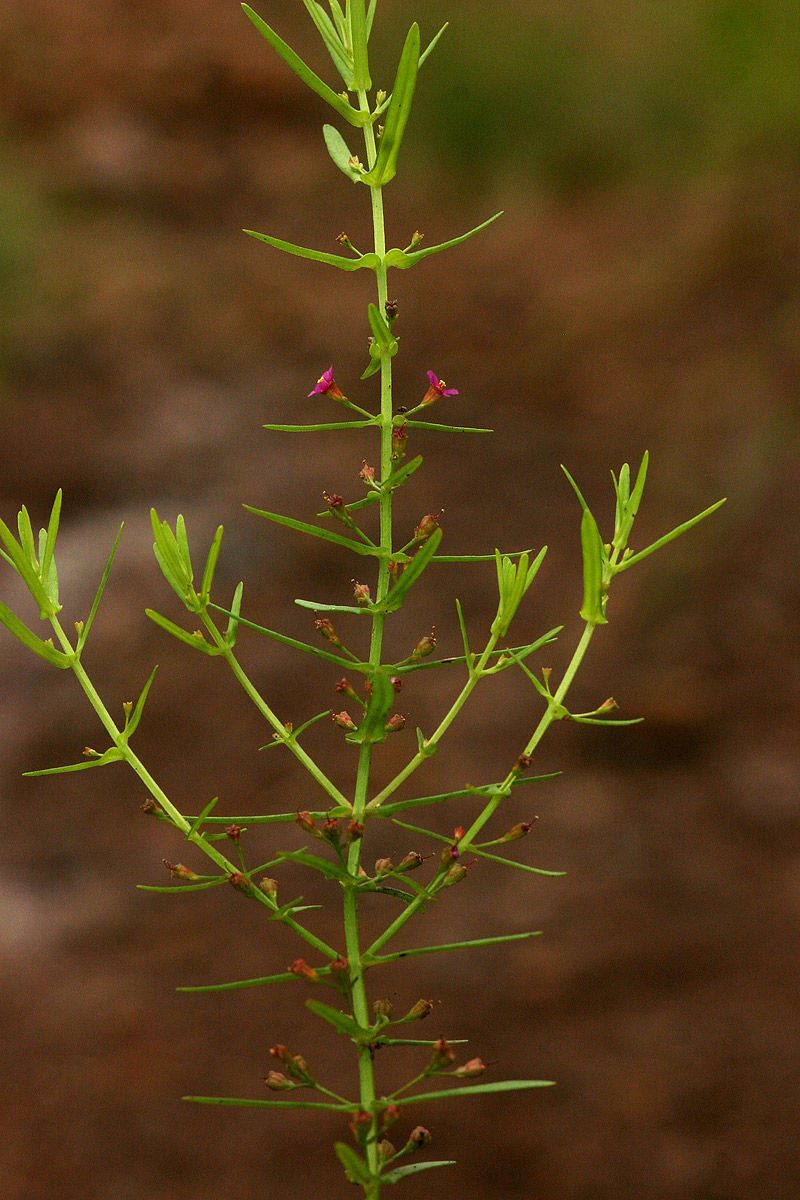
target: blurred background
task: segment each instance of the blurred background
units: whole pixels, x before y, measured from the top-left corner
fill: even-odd
[[[613,514],[609,468],[653,454],[638,545],[727,494],[723,513],[618,581],[609,614],[571,696],[580,711],[611,695],[644,725],[615,731],[556,725],[541,748],[540,769],[565,772],[508,803],[507,822],[540,816],[521,857],[567,875],[553,880],[479,867],[408,932],[406,946],[534,928],[539,940],[385,970],[374,986],[402,1010],[423,995],[440,1001],[425,1030],[465,1038],[498,1077],[554,1078],[557,1089],[409,1111],[434,1132],[433,1155],[460,1165],[426,1177],[417,1195],[512,1200],[776,1200],[800,1190],[797,931],[800,906],[798,771],[798,385],[800,381],[800,21],[789,0],[561,0],[427,0],[422,34],[453,24],[423,73],[399,176],[386,193],[391,244],[405,245],[415,227],[436,243],[505,208],[506,216],[478,240],[393,279],[400,310],[397,400],[415,404],[431,367],[462,392],[430,416],[495,427],[494,438],[412,437],[427,463],[397,503],[400,531],[441,507],[449,553],[550,544],[551,555],[516,625],[520,639],[565,622],[563,637],[538,662],[563,669],[580,630],[579,511],[558,466],[567,463],[606,526]],[[315,636],[294,596],[348,603],[352,566],[336,550],[257,521],[240,502],[312,518],[324,487],[357,498],[359,466],[376,448],[358,433],[301,439],[263,432],[263,422],[338,418],[336,407],[305,395],[332,360],[344,391],[370,405],[375,383],[361,384],[369,280],[287,258],[242,236],[243,226],[333,250],[340,229],[365,249],[370,235],[367,199],[329,164],[320,133],[329,112],[294,79],[229,0],[7,0],[0,15],[0,496],[6,521],[24,500],[41,523],[60,484],[66,493],[59,561],[67,619],[84,617],[120,520],[127,531],[85,661],[114,712],[161,665],[137,748],[181,809],[195,812],[216,793],[226,814],[316,806],[320,797],[290,759],[257,753],[266,730],[221,666],[170,641],[143,616],[146,604],[179,616],[151,556],[147,509],[185,513],[198,557],[220,520],[227,527],[218,577],[223,603],[243,576],[247,615],[300,638]],[[134,883],[165,883],[161,857],[190,860],[174,834],[141,814],[142,790],[122,768],[54,779],[22,780],[21,771],[74,761],[101,733],[74,680],[41,664],[3,632],[0,707],[1,1194],[11,1200],[166,1200],[350,1195],[330,1154],[336,1120],[195,1108],[179,1101],[184,1092],[261,1096],[272,1042],[300,1050],[334,1087],[352,1088],[351,1055],[303,1010],[297,989],[185,997],[175,987],[282,971],[296,945],[227,889],[177,899],[136,892]],[[539,710],[529,685],[508,675],[488,683],[443,752],[415,777],[421,793],[497,779],[526,740]],[[451,596],[460,595],[477,642],[494,610],[493,566],[468,566],[428,574],[388,640],[398,659],[435,623],[443,653],[458,653]],[[297,722],[335,703],[336,671],[245,633],[240,655],[281,716]],[[429,731],[460,682],[440,671],[410,676],[400,709]],[[389,85],[409,6],[384,0],[375,38],[376,83]],[[330,78],[300,2],[271,0],[263,14]],[[353,780],[353,752],[326,722],[307,741],[344,788]],[[409,834],[379,830],[367,856],[427,849]],[[395,738],[377,763],[381,779],[411,754],[413,732]],[[337,895],[284,872],[281,888],[338,905]],[[253,845],[296,849],[302,833],[290,825]],[[473,810],[455,802],[432,817],[447,832]],[[32,619],[7,570],[0,594]],[[336,910],[318,915],[317,929],[336,939]],[[378,1060],[383,1088],[404,1065]],[[377,930],[392,903],[367,917]]]

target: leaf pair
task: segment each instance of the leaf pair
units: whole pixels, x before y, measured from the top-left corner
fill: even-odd
[[[60,520],[62,493],[59,488],[54,501],[47,528],[40,531],[37,544],[27,508],[23,505],[19,512],[17,522],[19,541],[4,522],[0,519],[0,541],[5,549],[0,549],[0,555],[20,576],[39,607],[41,620],[45,620],[56,615],[60,611],[58,579],[54,555]]]
[[[524,552],[515,563],[509,556],[503,556],[499,550],[495,551],[499,597],[497,613],[491,627],[492,634],[501,637],[505,636],[521,602],[530,588],[547,554],[547,548],[545,545],[531,563],[528,553]]]

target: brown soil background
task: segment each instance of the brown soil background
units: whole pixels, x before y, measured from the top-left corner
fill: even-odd
[[[400,528],[441,507],[451,553],[550,543],[551,556],[518,622],[520,635],[567,623],[550,662],[563,667],[579,628],[578,510],[557,466],[566,462],[606,521],[611,513],[608,468],[651,449],[653,466],[639,544],[727,493],[721,515],[623,579],[572,698],[580,710],[612,693],[644,725],[617,732],[557,726],[543,745],[540,766],[564,776],[509,804],[508,821],[541,816],[522,857],[568,873],[557,881],[477,869],[409,932],[407,945],[537,927],[545,936],[530,944],[407,964],[377,984],[402,1007],[427,994],[442,1002],[425,1028],[469,1039],[497,1076],[555,1078],[550,1091],[412,1110],[410,1117],[433,1127],[435,1157],[459,1159],[459,1167],[420,1179],[417,1196],[589,1200],[779,1200],[797,1195],[799,822],[797,789],[798,473],[797,433],[800,187],[795,156],[778,140],[680,171],[563,169],[555,180],[506,144],[491,163],[429,151],[460,120],[457,104],[426,142],[424,115],[453,95],[430,66],[427,98],[388,202],[393,243],[419,225],[436,242],[504,207],[509,214],[482,240],[394,280],[401,309],[398,397],[413,403],[431,366],[463,393],[436,417],[494,426],[493,439],[415,438],[426,464],[397,505]],[[0,492],[6,521],[24,500],[41,522],[57,485],[66,489],[60,565],[67,617],[84,615],[119,520],[127,522],[122,552],[86,660],[113,706],[135,693],[156,660],[162,667],[139,738],[140,754],[187,812],[219,793],[226,813],[312,806],[318,797],[291,761],[255,752],[266,733],[220,665],[170,643],[143,617],[146,604],[177,615],[151,557],[146,511],[184,512],[197,546],[226,524],[219,580],[226,593],[244,576],[248,614],[302,638],[311,626],[293,596],[347,600],[351,567],[339,554],[248,517],[241,500],[308,519],[324,486],[355,497],[361,460],[375,451],[360,435],[291,439],[262,432],[263,421],[313,419],[322,406],[303,397],[331,359],[352,397],[369,402],[373,388],[360,384],[367,281],[282,257],[240,235],[242,225],[327,247],[342,227],[360,244],[369,237],[364,199],[330,168],[320,144],[321,106],[301,91],[228,1],[10,0],[0,14],[0,242]],[[0,1193],[9,1200],[203,1200],[348,1196],[328,1147],[341,1130],[324,1118],[212,1111],[179,1103],[183,1092],[261,1095],[269,1044],[285,1040],[344,1088],[353,1084],[346,1046],[330,1044],[291,988],[212,997],[176,996],[175,986],[282,971],[295,945],[226,890],[175,900],[134,891],[134,882],[162,883],[161,858],[183,855],[170,831],[140,815],[141,791],[122,768],[53,780],[21,780],[21,771],[73,760],[100,735],[76,687],[3,635],[0,680],[0,1039]],[[496,778],[527,737],[537,708],[529,687],[507,675],[487,687],[440,756],[416,777],[422,792]],[[501,71],[512,17],[529,36],[580,14],[596,70],[606,44],[640,54],[648,16],[631,5],[519,3],[495,5],[478,38]],[[389,639],[398,657],[435,622],[445,654],[456,651],[451,595],[460,595],[477,638],[493,608],[493,569],[474,566],[428,576]],[[245,634],[241,656],[280,713],[296,721],[332,704],[335,673]],[[413,722],[430,729],[457,682],[435,671],[412,678],[401,700]],[[353,756],[325,724],[308,741],[345,787]],[[273,3],[271,16],[316,54],[295,5]],[[481,6],[442,3],[432,9],[476,29]],[[380,831],[368,853],[404,853],[414,842]],[[414,733],[392,741],[378,774],[405,760]],[[455,803],[434,816],[448,830],[465,812]],[[674,6],[689,21],[714,8],[699,2]],[[317,915],[322,935],[336,939],[335,913]],[[266,845],[300,845],[292,826]],[[22,603],[6,571],[2,599]]]

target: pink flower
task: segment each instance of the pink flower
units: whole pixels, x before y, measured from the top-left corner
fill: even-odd
[[[443,380],[439,378],[435,372],[428,370],[427,375],[429,382],[429,386],[421,402],[419,407],[430,405],[440,398],[445,397],[451,397],[460,395],[458,389],[452,388],[448,388]]]
[[[308,395],[309,397],[324,394],[335,400],[342,400],[347,399],[335,383],[333,368],[331,365],[322,375],[318,380],[315,386]]]

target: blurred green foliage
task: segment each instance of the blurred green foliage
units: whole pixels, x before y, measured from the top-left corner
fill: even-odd
[[[451,0],[434,0],[427,11],[426,34],[450,18],[451,27],[424,74],[413,129],[416,153],[427,153],[454,166],[477,183],[487,183],[495,169],[514,169],[561,194],[647,177],[678,178],[774,162],[796,167],[800,158],[800,11],[795,0],[619,0],[613,5],[590,1],[568,4],[494,4],[487,29],[486,5],[466,0],[454,14]]]

